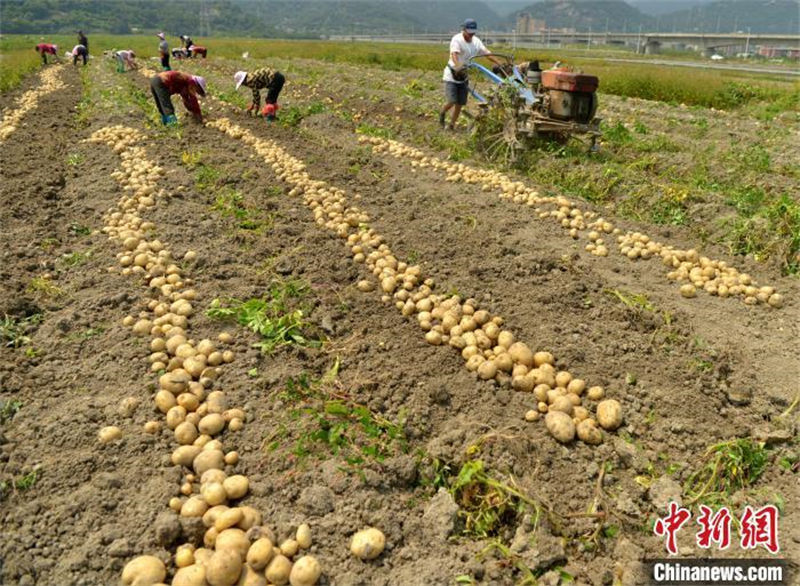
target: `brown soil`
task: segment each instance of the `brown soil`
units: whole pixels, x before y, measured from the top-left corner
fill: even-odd
[[[80,76],[65,67],[66,90],[48,97],[2,146],[0,313],[17,318],[43,313],[25,348],[3,348],[0,357],[0,402],[21,401],[19,412],[0,426],[0,479],[10,486],[0,504],[0,582],[10,584],[114,584],[127,560],[143,552],[168,560],[178,542],[196,536],[196,527],[176,520],[166,503],[177,494],[183,474],[168,461],[174,442],[171,434],[145,435],[141,426],[155,416],[152,398],[157,378],[149,372],[147,344],[121,325],[122,317],[143,310],[144,288],[134,279],[108,271],[119,249],[99,232],[102,214],[119,199],[119,187],[110,175],[120,159],[105,146],[80,141],[99,128],[118,123],[146,130],[148,155],[168,173],[159,185],[174,196],[147,214],[177,257],[192,248],[200,259],[194,270],[200,309],[216,298],[261,297],[277,280],[300,279],[310,286],[308,332],[328,340],[320,349],[284,348],[266,357],[253,347],[254,334],[197,314],[191,323],[194,338],[214,338],[222,328],[235,333],[236,359],[218,383],[249,416],[244,430],[225,441],[243,457],[236,472],[250,476],[252,491],[245,503],[260,510],[279,536],[288,536],[301,521],[310,522],[326,585],[453,585],[456,576],[469,575],[479,584],[514,585],[522,576],[507,560],[483,551],[490,541],[447,534],[448,518],[430,504],[436,491],[422,481],[432,458],[457,466],[478,457],[496,477],[511,482],[568,521],[561,526],[519,518],[497,536],[506,542],[532,540],[519,559],[556,585],[560,566],[580,584],[639,583],[639,561],[664,554],[663,544],[646,525],[659,513],[646,486],[675,464],[679,483],[698,465],[708,445],[763,430],[789,429],[793,439],[770,450],[771,466],[750,492],[734,495],[734,503],[763,505],[779,496],[785,504],[780,525],[781,555],[796,564],[800,557],[800,518],[797,476],[777,465],[777,458],[797,453],[796,419],[778,418],[798,393],[798,303],[796,282],[771,269],[711,248],[706,254],[727,260],[783,291],[787,302],[781,311],[703,295],[683,300],[659,263],[592,257],[553,224],[533,220],[525,210],[469,185],[447,183],[433,170],[410,171],[408,164],[373,154],[357,144],[352,123],[329,111],[287,128],[223,111],[251,131],[269,136],[307,164],[310,175],[361,197],[359,203],[398,255],[419,263],[443,291],[453,291],[504,317],[508,328],[535,347],[552,351],[559,366],[603,387],[624,406],[626,424],[599,446],[557,444],[540,422],[526,424],[522,415],[534,405],[530,396],[474,378],[453,348],[428,346],[415,323],[354,285],[367,274],[351,262],[341,241],[318,227],[307,209],[245,144],[186,121],[180,136],[156,129],[133,103],[101,108],[100,88],[149,91],[143,76],[117,76],[103,63],[92,63],[90,96],[97,102],[86,125],[73,114],[81,96]],[[352,465],[317,443],[300,455],[296,442],[313,420],[286,391],[289,380],[319,379],[339,360],[337,393],[390,421],[401,422],[407,442],[386,442],[387,458]],[[256,235],[211,208],[223,187],[241,191],[247,205],[270,214],[272,229]],[[367,525],[378,526],[387,536],[387,551],[375,562],[361,563],[347,552],[350,535]],[[431,121],[371,99],[369,90],[357,108],[370,108],[377,125],[396,116],[409,127],[422,128]],[[221,174],[211,189],[198,189],[183,154],[198,153]],[[676,245],[698,246],[689,233],[619,221]],[[595,501],[606,514],[607,533],[590,550],[584,538],[597,530],[596,519],[577,517]],[[645,293],[656,311],[629,309],[608,292],[614,290]],[[283,106],[302,103],[317,84],[293,85],[290,77]],[[225,87],[233,64],[207,64],[205,73],[216,87]],[[118,424],[125,434],[119,443],[99,445],[97,429]],[[702,556],[690,530],[679,539],[683,555]],[[60,292],[35,290],[30,282],[46,273]],[[142,400],[132,414],[122,414],[118,405],[129,396]],[[25,490],[13,484],[35,470],[35,483]],[[285,64],[298,78],[308,64]],[[744,555],[737,547],[711,555]],[[91,252],[77,265],[69,254]],[[0,102],[13,107],[13,94]]]

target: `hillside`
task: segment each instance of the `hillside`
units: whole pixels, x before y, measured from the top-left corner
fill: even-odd
[[[136,0],[123,3],[111,0],[10,0],[0,3],[0,18],[3,33],[68,33],[80,29],[121,34],[142,31],[166,30],[175,33],[186,31],[205,36],[224,34],[269,37],[316,37],[333,34],[372,34],[453,31],[466,16],[477,19],[482,28],[496,28],[504,22],[484,1],[406,2],[372,2],[356,0],[333,2],[314,0],[299,3],[287,1],[264,2],[255,0],[207,0],[203,2],[180,0],[165,2],[153,0]]]
[[[638,8],[620,0],[544,0],[530,5],[518,12],[528,12],[538,19],[543,19],[550,28],[572,28],[583,31],[616,30],[634,30],[640,26],[644,30],[666,32],[682,31],[691,32],[722,32],[745,31],[749,28],[752,33],[797,34],[800,3],[796,0],[719,0],[707,3],[701,2],[662,2],[658,0],[634,2]],[[684,9],[664,13],[670,4]],[[652,15],[641,12],[649,4]],[[513,22],[513,14],[508,21]]]

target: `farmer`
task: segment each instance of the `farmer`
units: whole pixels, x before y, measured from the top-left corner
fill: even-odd
[[[170,56],[168,43],[166,41],[164,32],[159,32],[156,36],[160,39],[159,46],[159,51],[161,58],[161,63],[163,71],[170,71],[171,69],[169,60],[169,56]]]
[[[252,72],[240,71],[236,72],[234,76],[237,91],[243,85],[251,89],[253,100],[246,110],[252,115],[259,113],[260,97],[260,90],[267,89],[264,108],[260,112],[269,122],[276,119],[277,111],[279,107],[277,103],[279,95],[285,83],[285,78],[283,74],[270,68],[261,68]]]
[[[462,31],[452,37],[450,44],[450,55],[447,65],[444,69],[443,76],[445,95],[445,103],[439,115],[439,123],[443,128],[454,129],[462,108],[467,103],[468,91],[468,81],[467,64],[470,59],[477,56],[490,55],[490,52],[475,34],[477,30],[477,22],[473,19],[466,19],[462,26]],[[446,114],[451,109],[453,110],[450,123],[446,125]],[[490,58],[495,64],[500,65],[498,61]]]
[[[55,59],[59,59],[58,56],[58,46],[53,44],[44,43],[36,44],[35,50],[41,54],[43,64],[47,64],[47,54],[53,55]]]
[[[84,45],[78,44],[73,48],[72,53],[73,61],[73,65],[76,65],[79,57],[82,57],[84,67],[87,63],[88,51]]]
[[[202,113],[197,98],[198,94],[202,97],[206,95],[206,83],[204,78],[177,71],[164,71],[153,76],[150,81],[151,89],[157,106],[162,118],[162,123],[166,125],[176,125],[177,121],[171,99],[171,95],[176,94],[180,95],[186,108],[197,122],[202,122]]]
[[[184,47],[188,52],[194,44],[192,39],[187,35],[180,35],[180,38]]]
[[[135,52],[132,50],[122,50],[114,52],[114,56],[117,61],[117,72],[124,72],[127,70],[133,70],[138,68],[138,67],[135,61]]]
[[[77,33],[78,37],[78,44],[83,45],[86,49],[88,55],[88,40],[83,31],[79,30]]]

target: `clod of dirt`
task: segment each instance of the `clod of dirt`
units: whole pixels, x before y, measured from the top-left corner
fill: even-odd
[[[682,489],[681,485],[668,476],[660,476],[650,487],[648,491],[648,497],[658,511],[666,511],[668,504],[672,501],[681,504]]]
[[[430,501],[425,510],[421,521],[427,530],[429,535],[444,541],[453,532],[459,507],[454,501],[452,496],[447,490],[442,487]]]
[[[169,546],[177,540],[181,534],[181,524],[176,515],[170,511],[164,511],[158,515],[154,524],[154,530],[157,543],[165,547]]]
[[[333,492],[329,487],[316,485],[305,488],[302,492],[298,500],[298,504],[307,514],[314,515],[323,516],[333,511],[335,497]]]

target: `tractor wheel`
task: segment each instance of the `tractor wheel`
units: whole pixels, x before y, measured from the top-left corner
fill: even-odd
[[[476,147],[491,160],[499,162],[509,166],[515,162],[521,150],[524,146],[524,139],[520,138],[517,109],[512,105],[500,100],[493,100],[475,119],[473,131]]]

